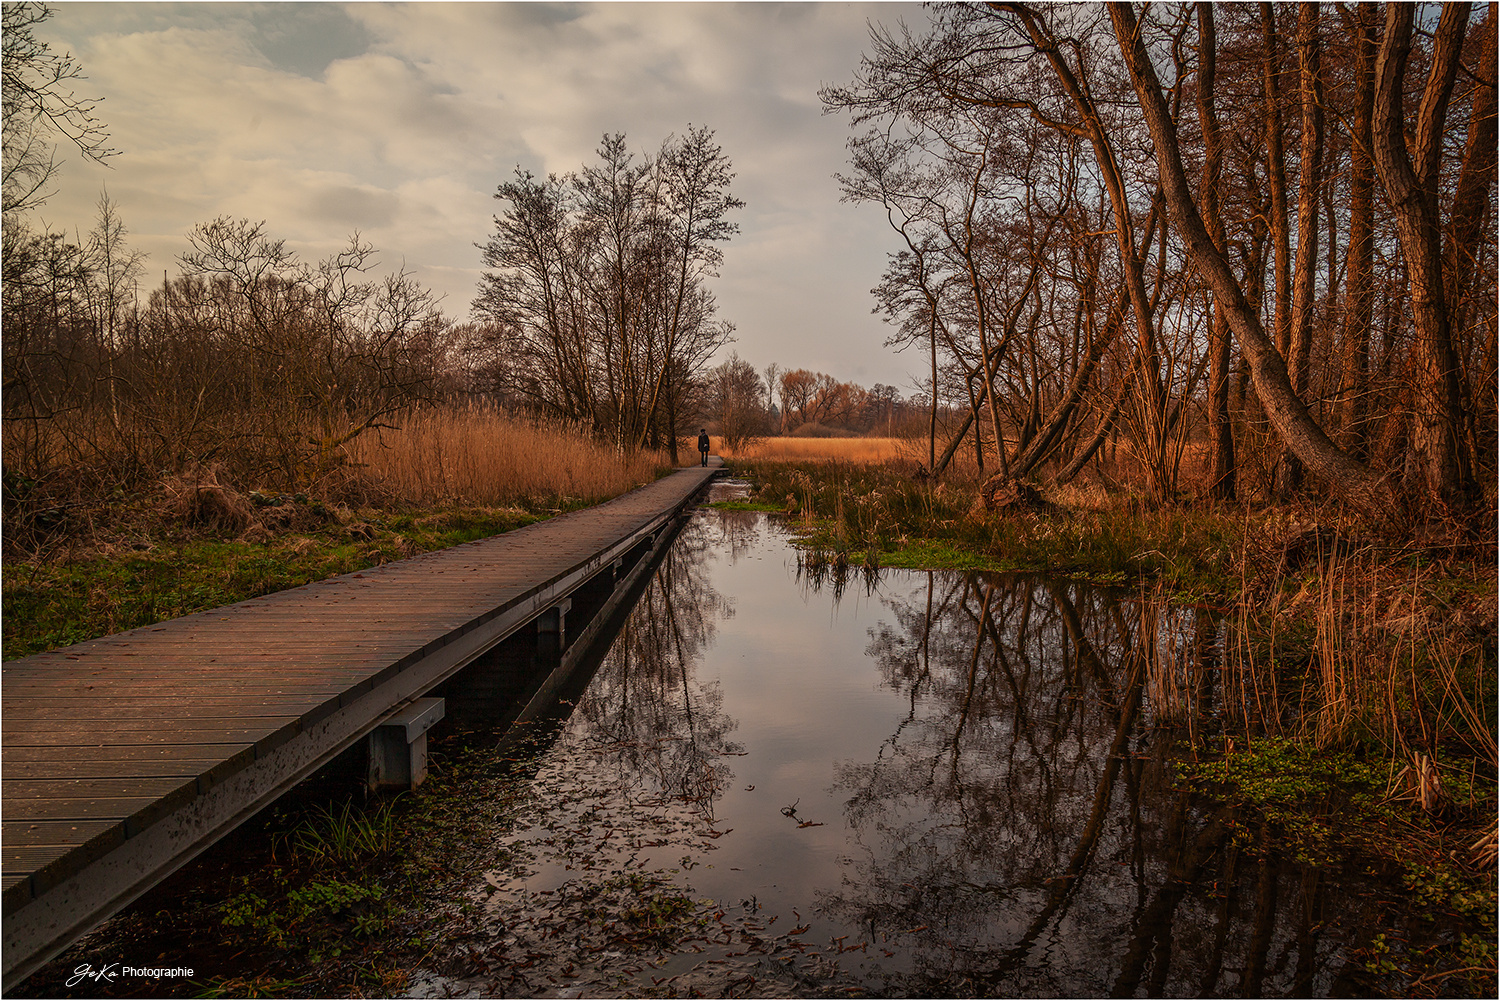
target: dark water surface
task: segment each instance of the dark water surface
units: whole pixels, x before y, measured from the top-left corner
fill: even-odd
[[[1175,788],[1171,757],[1187,734],[1155,724],[1182,697],[1170,666],[1146,679],[1139,651],[1168,659],[1213,638],[1213,624],[1196,611],[1155,612],[1067,582],[988,575],[899,571],[815,577],[801,568],[783,526],[762,514],[705,509],[694,517],[544,757],[519,829],[498,839],[509,864],[486,874],[465,904],[483,916],[459,954],[430,956],[412,981],[413,994],[538,996],[882,994],[904,996],[1314,995],[1366,993],[1357,951],[1389,908],[1363,876],[1296,864],[1267,851],[1257,823]]]

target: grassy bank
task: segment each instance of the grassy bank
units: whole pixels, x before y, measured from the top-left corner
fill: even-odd
[[[3,655],[8,660],[293,587],[514,529],[549,515],[520,508],[483,508],[382,510],[328,506],[289,499],[270,507],[283,523],[229,537],[211,529],[132,522],[130,508],[118,512],[111,536],[54,557],[7,560],[3,577],[5,617]]]
[[[974,569],[1063,575],[1153,601],[1196,604],[1222,615],[1224,666],[1259,677],[1265,725],[1274,726],[1295,708],[1302,727],[1323,744],[1349,738],[1385,740],[1391,749],[1435,748],[1452,739],[1494,768],[1496,583],[1495,542],[1390,534],[1311,507],[1157,505],[1132,496],[1075,488],[1048,491],[1032,505],[989,513],[975,503],[977,484],[924,482],[899,463],[863,465],[833,460],[817,463],[734,462],[731,471],[754,484],[747,506],[782,512],[799,531],[810,561],[838,566]]]
[[[650,481],[667,469],[663,456],[649,452],[626,456],[590,440],[573,428],[514,420],[491,410],[408,414],[399,431],[386,430],[351,441],[335,473],[297,494],[270,490],[222,465],[198,464],[178,474],[102,489],[77,468],[60,467],[31,478],[7,471],[4,487],[3,649],[7,660],[292,587],[507,531],[565,511],[589,506]]]

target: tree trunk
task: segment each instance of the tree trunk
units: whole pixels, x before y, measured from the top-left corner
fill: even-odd
[[[1293,269],[1293,287],[1290,331],[1289,372],[1294,390],[1305,404],[1308,399],[1313,304],[1320,231],[1319,225],[1323,144],[1322,93],[1319,42],[1319,4],[1301,3],[1299,9],[1297,40],[1301,110],[1301,139],[1296,260]],[[1282,457],[1277,486],[1279,496],[1289,496],[1300,487],[1303,471],[1295,456],[1287,449]]]
[[[1036,49],[1045,55],[1073,105],[1094,150],[1096,163],[1108,193],[1115,222],[1114,230],[1136,326],[1138,377],[1135,381],[1143,393],[1155,439],[1147,444],[1154,489],[1159,497],[1167,492],[1161,461],[1165,428],[1166,392],[1161,376],[1161,367],[1153,322],[1153,307],[1145,289],[1143,255],[1137,251],[1129,198],[1110,136],[1088,91],[1063,57],[1060,46],[1040,22],[1038,12],[1026,4],[997,4],[1022,20]]]
[[[1222,176],[1222,140],[1214,107],[1216,67],[1216,35],[1212,3],[1201,2],[1196,5],[1199,28],[1199,61],[1198,113],[1204,140],[1204,163],[1200,189],[1211,239],[1221,253],[1225,250],[1225,230],[1218,197]],[[1218,500],[1232,501],[1237,495],[1233,431],[1229,418],[1229,388],[1231,335],[1225,314],[1216,297],[1210,334],[1209,436],[1211,449],[1209,495]]]
[[[1248,362],[1258,396],[1277,433],[1310,472],[1325,482],[1338,496],[1369,516],[1385,519],[1395,515],[1395,498],[1384,480],[1337,448],[1315,421],[1292,388],[1283,358],[1267,334],[1224,257],[1211,240],[1187,182],[1175,126],[1170,117],[1157,75],[1139,34],[1134,11],[1128,3],[1110,3],[1109,11],[1118,42],[1153,140],[1160,178],[1171,215],[1192,259],[1220,301]]]
[[[1475,311],[1476,278],[1483,274],[1480,258],[1484,248],[1481,241],[1487,217],[1492,216],[1491,195],[1496,176],[1497,144],[1497,17],[1500,7],[1491,2],[1484,31],[1475,90],[1472,96],[1469,129],[1460,174],[1451,212],[1451,229],[1445,261],[1448,300],[1452,312],[1454,336],[1459,343],[1466,343]],[[1496,355],[1492,341],[1481,356],[1482,372],[1468,371],[1462,379],[1464,390],[1464,434],[1467,450],[1475,459],[1494,448],[1480,441],[1480,413],[1494,413],[1492,386]],[[1488,335],[1493,338],[1496,329],[1492,323]]]
[[[1272,3],[1262,2],[1260,8],[1263,48],[1264,132],[1267,160],[1267,177],[1270,200],[1267,222],[1274,245],[1274,272],[1273,283],[1275,346],[1285,359],[1290,353],[1291,309],[1291,259],[1286,172],[1280,102],[1280,61],[1273,7]]]
[[[1355,55],[1355,104],[1350,147],[1349,225],[1342,346],[1343,377],[1340,384],[1344,398],[1342,416],[1344,444],[1355,457],[1366,458],[1368,454],[1366,416],[1370,363],[1370,343],[1373,315],[1374,205],[1373,194],[1375,175],[1370,150],[1374,96],[1375,10],[1372,5],[1362,3],[1353,6],[1352,30]]]
[[[1057,480],[1059,484],[1070,483],[1096,453],[1115,424],[1129,390],[1132,377],[1127,373],[1109,409],[1102,419],[1089,443],[1077,453],[1067,467],[1059,473]]]
[[[1414,6],[1394,3],[1387,6],[1385,31],[1376,60],[1376,97],[1373,130],[1374,159],[1394,214],[1402,250],[1407,260],[1414,327],[1413,363],[1415,368],[1413,442],[1415,472],[1427,497],[1445,503],[1467,504],[1478,493],[1460,442],[1462,395],[1443,276],[1437,183],[1445,120],[1469,14],[1468,4],[1446,4],[1434,38],[1431,67],[1415,123],[1415,145],[1409,151],[1404,134],[1403,86],[1411,47]]]

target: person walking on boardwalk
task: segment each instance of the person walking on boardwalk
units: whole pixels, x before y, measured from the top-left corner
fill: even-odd
[[[700,453],[701,461],[701,465],[706,467],[708,455],[710,448],[710,438],[705,429],[700,429],[700,433],[698,437],[698,449]]]

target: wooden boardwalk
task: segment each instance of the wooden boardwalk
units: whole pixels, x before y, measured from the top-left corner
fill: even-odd
[[[607,503],[494,537],[3,664],[3,731],[0,735],[0,852],[3,856],[4,986],[7,990],[101,919],[114,912],[398,711],[667,527],[717,471],[687,468]]]

